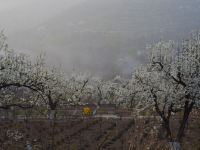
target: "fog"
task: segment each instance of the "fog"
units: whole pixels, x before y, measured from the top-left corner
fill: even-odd
[[[168,40],[168,39],[179,40],[187,35],[193,30],[199,29],[200,25],[200,0],[55,0],[0,0],[0,29],[3,29],[8,38],[8,42],[10,47],[20,52],[24,52],[32,56],[38,55],[41,51],[46,52],[48,64],[57,65],[62,64],[63,68],[68,72],[75,71],[89,72],[95,74],[106,77],[111,77],[117,74],[124,76],[130,75],[131,71],[141,64],[145,62],[146,44],[150,44],[161,39]]]

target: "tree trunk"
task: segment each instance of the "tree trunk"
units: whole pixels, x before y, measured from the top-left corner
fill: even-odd
[[[51,140],[52,140],[51,143],[52,141],[51,145],[51,149],[54,150],[55,148],[55,119],[54,117],[52,124],[52,131]]]
[[[11,110],[8,110],[8,118],[9,120],[13,120],[13,114]]]
[[[181,147],[180,142],[179,142],[171,141],[173,142],[169,142],[170,148],[172,150],[181,150]]]
[[[9,110],[9,119],[11,120],[15,120],[16,119],[15,115],[15,111],[13,107],[12,106]]]
[[[186,101],[185,104],[184,113],[183,118],[181,122],[181,125],[178,132],[177,136],[177,140],[180,141],[181,141],[182,137],[183,137],[185,128],[188,123],[189,116],[192,111],[194,104],[194,102],[191,102],[190,105],[188,101]]]
[[[33,150],[31,143],[28,141],[26,141],[26,150]]]
[[[51,120],[55,120],[54,119],[56,116],[56,110],[49,110],[48,118]]]

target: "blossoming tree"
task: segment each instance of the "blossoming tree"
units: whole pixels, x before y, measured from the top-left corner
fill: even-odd
[[[182,42],[181,46],[177,47],[175,43],[171,41],[167,42],[162,41],[150,47],[151,52],[150,57],[150,63],[145,67],[136,72],[134,76],[135,80],[139,86],[137,87],[143,90],[143,94],[141,94],[141,100],[144,100],[144,107],[146,103],[147,104],[154,107],[157,113],[162,119],[165,128],[167,133],[167,137],[172,150],[176,149],[176,150],[180,149],[182,140],[187,122],[191,112],[195,108],[199,108],[200,98],[200,92],[200,52],[200,36],[199,32],[194,34],[192,34],[190,38]],[[171,115],[182,110],[183,113],[180,125],[177,133],[175,137],[173,137],[171,128],[170,123]]]

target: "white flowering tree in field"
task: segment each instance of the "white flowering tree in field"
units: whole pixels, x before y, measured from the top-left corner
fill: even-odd
[[[99,108],[101,104],[101,101],[104,100],[105,95],[103,94],[105,94],[103,90],[104,85],[105,83],[102,79],[95,77],[91,78],[91,79],[89,83],[90,88],[91,86],[92,97],[93,101],[97,106],[97,108]]]
[[[105,81],[98,78],[93,77],[89,83],[93,88],[93,95],[94,99],[98,106],[99,107],[101,103],[110,103],[118,105],[125,105],[127,102],[127,91],[128,91],[126,87],[128,84],[128,80],[126,80],[120,77],[121,76],[116,76],[116,77],[110,80]]]
[[[43,85],[41,89],[38,90],[37,95],[40,99],[39,103],[42,104],[46,105],[49,112],[48,115],[49,119],[54,119],[56,116],[56,109],[58,108],[59,104],[66,100],[67,96],[66,95],[66,82],[65,75],[59,70],[55,68],[50,68],[45,70],[47,71],[43,77],[42,85]]]
[[[0,109],[4,109],[8,112],[12,111],[15,107],[17,107],[21,109],[26,109],[33,108],[38,102],[37,98],[34,94],[38,95],[43,88],[44,84],[44,76],[47,72],[44,72],[44,60],[42,56],[40,56],[35,60],[37,61],[31,61],[31,59],[27,56],[26,55],[17,53],[10,49],[9,49],[7,44],[6,43],[6,38],[3,33],[2,31],[0,34],[0,91],[1,95],[0,100]],[[15,119],[15,116],[13,116],[13,119]],[[28,138],[27,141],[28,143]]]
[[[141,95],[144,105],[147,104],[153,106],[158,114],[162,118],[163,124],[167,133],[167,137],[170,143],[171,149],[179,150],[182,140],[187,122],[191,112],[195,108],[199,108],[200,98],[200,59],[200,33],[196,33],[191,35],[191,37],[183,41],[181,46],[177,47],[173,41],[165,42],[160,42],[150,47],[151,51],[150,60],[150,64],[146,67],[136,72],[134,77],[136,82],[141,86],[137,86],[144,91]],[[171,115],[182,110],[183,113],[178,131],[175,137],[173,137],[172,132],[170,124]]]
[[[5,94],[2,95],[9,97],[12,97],[13,94],[12,89],[22,88],[31,90],[33,92],[37,92],[43,86],[42,83],[44,73],[43,70],[43,59],[42,57],[38,57],[38,59],[34,62],[31,61],[26,55],[22,54],[18,54],[13,51],[13,50],[9,49],[5,41],[5,37],[3,33],[1,33],[0,36],[0,92]],[[22,108],[24,108],[23,103],[22,103],[16,99],[11,102],[8,98],[5,97],[1,99],[0,104],[0,108],[6,109],[10,109],[10,107],[16,106]],[[31,102],[28,104],[33,104],[32,100],[28,101]]]
[[[149,105],[143,105],[146,103],[144,97],[146,97],[144,93],[144,91],[145,91],[143,86],[141,86],[141,84],[138,79],[137,77],[139,76],[140,78],[143,74],[144,76],[144,68],[140,68],[140,69],[135,71],[132,76],[132,77],[128,82],[124,88],[125,88],[124,96],[126,100],[126,107],[132,109],[132,111],[136,114],[134,115],[138,115],[142,112],[143,112],[150,107],[152,107]],[[140,100],[141,98],[142,100],[142,101]]]
[[[128,102],[128,92],[127,88],[126,88],[129,82],[127,82],[129,81],[125,79],[120,76],[116,76],[116,77],[112,79],[110,85],[112,86],[109,88],[113,88],[114,99],[113,103],[117,105],[118,106],[126,106]],[[109,93],[109,90],[108,91]]]
[[[5,97],[1,99],[0,104],[1,102],[0,108],[6,109],[10,109],[12,107],[28,108],[29,107],[31,108],[36,105],[40,105],[46,103],[49,109],[54,111],[58,105],[58,102],[66,98],[65,92],[66,88],[65,80],[62,73],[54,68],[50,68],[45,65],[45,61],[43,55],[41,55],[34,61],[33,61],[25,55],[16,53],[12,50],[8,48],[7,44],[5,42],[5,37],[3,33],[0,34],[0,91]],[[23,98],[19,98],[17,99],[15,95],[18,93],[17,89],[23,89],[29,93],[29,97],[28,101]],[[16,89],[15,93],[12,89]]]
[[[90,76],[87,74],[73,74],[69,76],[68,76],[65,81],[65,93],[66,97],[64,102],[63,100],[63,104],[72,105],[70,106],[75,106],[74,112],[70,115],[76,116],[78,112],[77,106],[84,103],[87,98],[89,98],[92,93],[91,91],[91,87],[88,86],[88,84]]]
[[[73,74],[69,77],[68,78],[66,83],[67,85],[67,89],[68,101],[70,101],[72,103],[76,104],[80,104],[82,102],[84,95],[87,95],[89,91],[88,92],[89,88],[88,90],[88,84],[90,76],[86,74]]]
[[[100,107],[101,104],[106,102],[109,103],[109,100],[113,98],[114,97],[114,93],[115,89],[113,82],[109,80],[110,81],[105,81],[101,79],[97,78],[93,78],[90,83],[90,84],[93,88],[93,97],[95,100],[95,104],[96,102],[98,107]]]

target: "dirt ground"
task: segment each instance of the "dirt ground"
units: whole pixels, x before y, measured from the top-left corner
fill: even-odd
[[[169,146],[167,141],[166,140],[166,133],[164,129],[162,127],[161,120],[157,118],[147,118],[143,119],[140,119],[136,120],[134,134],[133,132],[130,141],[130,145],[129,150],[169,150]],[[192,114],[188,122],[189,122],[185,130],[185,132],[184,136],[182,140],[182,145],[181,143],[182,150],[200,150],[200,118],[199,114],[197,115]],[[172,131],[173,137],[175,137],[177,133],[180,122],[180,117],[178,116],[173,116],[171,119],[171,124],[170,124]]]
[[[165,134],[164,130],[162,130],[160,121],[156,118],[134,119],[116,119],[108,118],[110,119],[102,118],[69,118],[69,119],[53,121],[43,119],[43,120],[34,119],[28,120],[19,120],[15,121],[7,120],[0,120],[0,150],[24,150],[26,147],[26,143],[29,142],[32,146],[34,150],[160,150],[169,149],[167,143],[165,139]],[[190,122],[186,130],[184,139],[183,140],[183,150],[200,150],[200,119],[196,119],[191,117],[189,122]],[[177,118],[173,118],[171,126],[174,128],[173,133],[175,134],[179,122]]]
[[[126,119],[127,120],[113,119],[99,119],[88,118],[82,119],[70,119],[59,121],[38,120],[24,121],[1,121],[0,126],[0,146],[2,150],[17,150],[24,149],[27,141],[29,141],[32,145],[34,150],[49,150],[53,149],[58,150],[84,150],[109,149],[118,150],[124,149],[128,149],[128,140],[134,128],[134,120]]]

